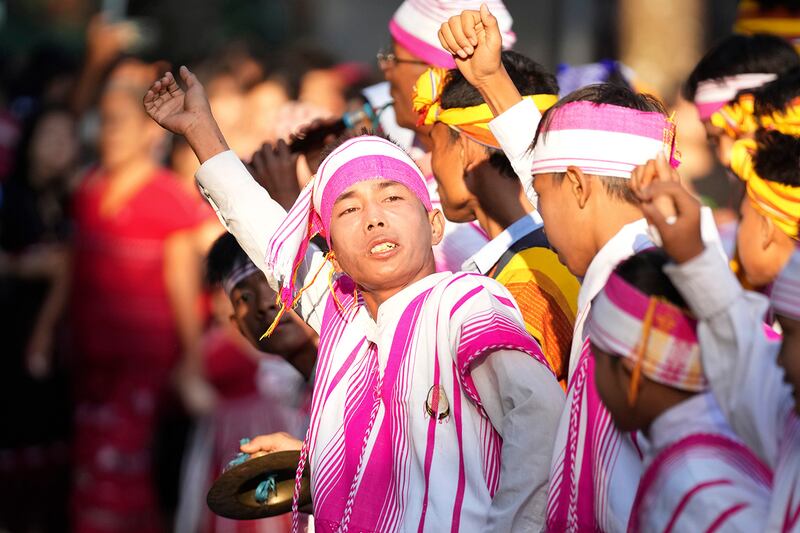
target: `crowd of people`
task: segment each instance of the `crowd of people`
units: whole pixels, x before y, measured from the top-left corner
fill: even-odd
[[[374,84],[365,68],[311,57],[296,71],[270,67],[236,46],[189,69],[118,54],[119,28],[98,18],[90,26],[84,67],[54,76],[33,99],[2,118],[9,129],[0,203],[0,271],[7,317],[3,413],[13,430],[0,443],[0,473],[11,481],[0,488],[0,527],[13,531],[66,529],[78,532],[213,531],[800,531],[800,243],[800,56],[794,47],[800,11],[780,2],[742,2],[737,31],[709,49],[684,81],[682,97],[695,109],[720,164],[729,171],[734,211],[703,204],[681,170],[680,123],[660,99],[642,91],[628,68],[616,62],[555,73],[513,49],[512,17],[501,0],[404,0],[387,25],[393,46],[376,57],[386,82]],[[207,489],[238,452],[300,451],[292,514],[240,523],[216,516],[204,505]],[[313,517],[300,516],[298,504],[301,477],[310,470]],[[28,496],[36,490],[63,504],[50,514]]]

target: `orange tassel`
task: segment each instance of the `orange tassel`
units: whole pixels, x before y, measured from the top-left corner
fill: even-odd
[[[637,399],[641,377],[641,370],[643,363],[645,352],[648,344],[656,306],[658,302],[658,298],[651,295],[642,326],[642,333],[639,344],[636,349],[635,360],[635,365],[632,373],[630,387],[628,393],[628,404],[631,406],[635,405]]]

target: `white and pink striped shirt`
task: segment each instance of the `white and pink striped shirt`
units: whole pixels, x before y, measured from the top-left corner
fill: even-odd
[[[316,530],[321,531],[482,531],[539,530],[544,522],[549,458],[564,395],[535,342],[525,331],[521,316],[509,293],[495,281],[476,274],[440,272],[422,279],[386,300],[373,318],[354,294],[354,283],[344,275],[328,284],[329,265],[320,252],[310,249],[298,274],[298,286],[305,286],[322,267],[314,282],[305,287],[297,310],[320,335],[311,421],[304,449],[310,464]],[[198,181],[225,223],[254,262],[264,268],[264,255],[271,235],[286,214],[250,176],[235,155],[227,151],[204,162],[197,174]]]
[[[723,259],[712,250],[706,249],[700,256],[680,265],[669,265],[664,269],[698,318],[698,336],[700,341],[705,374],[724,414],[737,435],[774,471],[773,487],[769,510],[762,531],[800,532],[800,420],[795,411],[796,397],[784,379],[784,370],[775,363],[782,341],[766,333],[761,322],[769,307],[769,301],[763,295],[743,290]]]
[[[645,468],[633,506],[628,529],[630,533],[680,531],[750,532],[763,530],[765,517],[768,510],[773,474],[754,453],[741,442],[727,423],[711,393],[706,391],[670,408],[655,419],[648,432],[649,439],[642,441]]]

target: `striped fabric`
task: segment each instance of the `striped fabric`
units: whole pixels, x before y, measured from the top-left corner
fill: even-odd
[[[470,378],[471,369],[489,353],[504,349],[521,350],[547,365],[539,348],[523,328],[519,313],[509,293],[491,279],[473,274],[438,273],[427,277],[382,303],[377,322],[372,321],[361,301],[354,301],[352,281],[342,276],[334,282],[335,299],[329,292],[322,322],[311,423],[302,454],[310,465],[316,531],[329,532],[342,528],[351,531],[479,531],[499,485],[501,439],[482,410],[480,398]]]
[[[739,91],[756,88],[777,78],[777,74],[769,73],[745,73],[717,79],[704,80],[699,83],[696,92],[694,102],[698,110],[699,116],[702,121],[710,120],[711,116],[728,103],[734,100]]]
[[[632,533],[662,531],[764,531],[767,510],[772,484],[772,472],[743,444],[726,436],[712,433],[690,435],[674,443],[655,457],[643,476],[632,511],[628,531]]]
[[[513,20],[502,0],[490,0],[483,2],[479,0],[405,0],[394,14],[389,24],[389,29],[393,39],[414,55],[430,65],[450,69],[456,67],[453,57],[441,47],[438,37],[439,27],[451,17],[459,15],[465,10],[479,10],[481,3],[485,3],[497,20],[504,48],[511,48],[517,39],[511,29]]]
[[[557,255],[548,246],[543,230],[540,228],[515,243],[501,258],[489,274],[505,287],[513,296],[520,308],[526,329],[539,343],[549,364],[562,386],[566,391],[571,345],[577,309],[577,299],[581,284],[558,259]]]
[[[634,168],[663,153],[675,169],[679,164],[679,154],[676,149],[675,138],[675,123],[659,112],[645,112],[625,107],[607,104],[597,104],[586,101],[575,101],[553,109],[546,128],[538,137],[533,152],[532,175],[563,172],[570,166],[579,167],[584,173],[629,179]]]

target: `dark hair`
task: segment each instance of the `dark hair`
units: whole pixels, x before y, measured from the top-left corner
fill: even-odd
[[[501,57],[502,62],[512,81],[519,92],[524,95],[543,94],[558,94],[559,89],[556,77],[535,61],[517,52],[511,51],[503,51]],[[482,105],[484,101],[478,90],[470,84],[458,69],[454,69],[449,72],[449,77],[442,90],[441,97],[441,105],[443,109]],[[516,174],[508,158],[502,151],[487,147],[489,155],[489,164],[503,175],[514,179],[518,179]],[[456,130],[451,130],[451,135],[454,140],[458,138],[459,134]]]
[[[759,130],[756,134],[756,140],[758,148],[754,157],[754,168],[756,172],[762,179],[800,188],[800,139],[775,131]]]
[[[212,245],[208,253],[206,261],[206,280],[209,285],[216,285],[221,283],[226,276],[243,260],[250,261],[246,253],[241,247],[234,236],[229,233],[225,233],[216,240]]]
[[[790,102],[795,98],[800,95],[800,66],[782,74],[777,79],[751,91],[755,98],[754,105],[754,110],[756,115],[765,115],[783,111]]]
[[[364,128],[358,133],[346,132],[325,146],[320,155],[320,161],[322,161],[330,155],[335,150],[347,141],[360,136],[372,136],[381,138],[394,144],[405,151],[395,140],[385,133],[372,131]]]
[[[665,250],[658,248],[651,248],[637,253],[621,262],[615,269],[615,273],[627,282],[648,296],[658,296],[683,309],[688,309],[686,302],[664,271],[663,267],[671,261]]]
[[[545,112],[538,126],[535,138],[530,148],[532,150],[540,136],[546,137],[548,128],[556,110],[569,103],[583,101],[599,104],[606,104],[619,106],[646,112],[656,112],[666,115],[666,111],[662,103],[652,95],[641,93],[637,93],[626,87],[615,83],[603,83],[590,85],[578,89],[567,95]],[[628,179],[604,176],[599,176],[601,182],[610,196],[631,204],[638,204],[639,200],[630,188]],[[554,177],[557,183],[564,179],[564,173],[556,173]]]
[[[725,38],[709,50],[698,63],[690,74],[683,88],[683,96],[690,101],[694,100],[698,85],[702,81],[740,74],[751,73],[774,73],[779,75],[793,68],[800,66],[800,57],[790,43],[777,36],[759,33],[751,35],[732,35]]]
[[[502,51],[501,60],[513,83],[521,94],[558,94],[559,87],[555,76],[547,71],[542,66],[531,59],[517,52],[509,51]],[[443,109],[475,106],[485,103],[478,90],[469,83],[458,69],[449,70],[448,79],[442,90],[441,97],[441,105]]]

